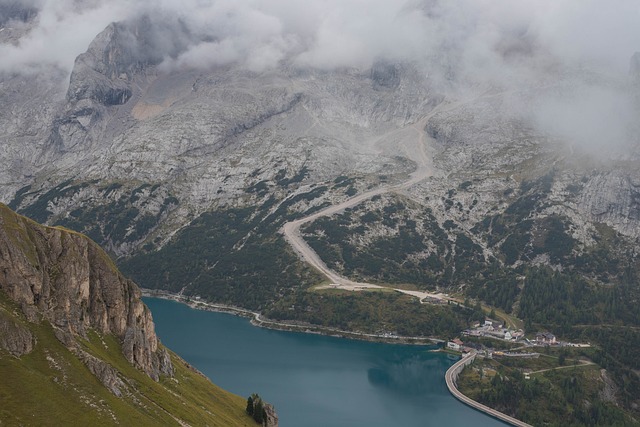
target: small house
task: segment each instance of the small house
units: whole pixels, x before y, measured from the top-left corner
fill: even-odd
[[[511,331],[512,338],[516,340],[519,340],[523,338],[524,337],[524,333],[522,330],[518,330],[516,331]]]
[[[486,318],[484,322],[483,327],[489,329],[493,328],[494,330],[501,329],[503,325],[500,321],[488,318]]]
[[[463,346],[463,342],[459,339],[457,338],[453,340],[448,342],[447,344],[447,348],[457,351],[461,351],[461,350]]]
[[[545,344],[556,344],[557,342],[556,336],[549,332],[542,332],[536,334],[536,340],[538,343]]]

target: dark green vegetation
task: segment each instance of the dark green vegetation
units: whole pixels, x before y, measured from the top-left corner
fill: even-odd
[[[490,360],[479,359],[464,370],[458,380],[459,389],[473,399],[536,426],[617,426],[638,425],[639,423],[617,406],[613,400],[612,382],[605,373],[601,373],[599,366],[581,363],[574,357],[585,356],[582,351],[555,350],[555,354],[549,356],[543,355],[538,359],[502,358]],[[532,372],[529,379],[525,378],[525,372]]]
[[[637,356],[637,352],[640,347],[640,313],[638,309],[638,282],[634,273],[630,269],[627,278],[616,286],[604,287],[596,285],[578,276],[554,272],[544,269],[536,269],[528,272],[520,304],[520,313],[526,324],[555,331],[565,337],[578,341],[591,342],[597,345],[597,351],[591,355],[593,360],[609,371],[621,389],[620,396],[621,401],[627,408],[637,403],[640,393],[640,379],[636,373],[640,366],[640,360]]]
[[[309,244],[330,267],[354,279],[361,279],[381,283],[411,283],[423,287],[452,284],[476,276],[484,261],[481,248],[465,234],[452,229],[449,233],[441,227],[429,209],[415,213],[417,207],[411,201],[391,198],[380,208],[373,208],[362,205],[329,218],[320,218],[304,229],[305,238]],[[390,230],[382,236],[375,235],[375,230],[382,229]]]
[[[253,418],[255,422],[261,425],[267,419],[267,414],[265,408],[265,404],[262,399],[259,395],[255,393],[249,396],[247,400],[246,413]]]
[[[484,316],[462,307],[421,305],[415,298],[391,292],[362,293],[336,292],[308,292],[309,286],[317,284],[322,280],[321,276],[301,262],[277,231],[287,221],[304,215],[289,209],[297,202],[314,200],[328,190],[323,186],[290,198],[278,205],[273,197],[266,199],[260,208],[239,208],[202,214],[158,251],[139,254],[120,263],[122,269],[144,287],[161,289],[193,295],[199,295],[211,301],[260,310],[271,319],[286,321],[298,321],[324,326],[369,333],[390,332],[410,336],[452,336],[465,327],[469,319]],[[403,246],[402,239],[398,239],[394,252],[402,256]],[[337,180],[336,186],[351,185],[351,180]],[[308,214],[319,208],[315,207],[304,213]]]
[[[355,280],[394,284],[411,283],[421,288],[448,287],[454,288],[463,283],[467,285],[468,296],[480,298],[489,304],[511,313],[520,291],[517,285],[521,272],[517,269],[505,268],[499,259],[489,256],[485,258],[482,247],[475,241],[475,237],[466,233],[457,227],[453,221],[447,220],[440,226],[430,209],[421,207],[408,200],[392,196],[380,209],[362,205],[330,218],[320,218],[303,230],[306,240],[330,267]]]
[[[141,286],[178,292],[184,288],[187,294],[204,296],[218,302],[246,307],[252,309],[261,309],[299,287],[305,287],[319,282],[322,278],[298,259],[277,231],[284,221],[282,214],[287,208],[282,205],[275,214],[269,216],[268,211],[274,202],[267,202],[261,209],[243,208],[202,214],[159,251],[139,254],[121,263],[123,271],[133,277]]]
[[[71,180],[67,180],[48,191],[42,194],[38,194],[36,199],[32,201],[26,208],[17,212],[29,217],[37,222],[42,223],[46,222],[53,214],[49,209],[49,203],[57,198],[73,196],[81,190],[96,182],[91,182],[75,183]],[[7,205],[11,209],[16,211],[25,198],[36,195],[30,191],[32,186],[26,186],[19,190],[12,201]]]
[[[322,277],[299,260],[277,231],[287,221],[304,215],[291,209],[297,202],[314,200],[328,190],[322,186],[290,198],[278,205],[273,197],[266,199],[260,208],[240,208],[203,214],[176,235],[168,244],[158,251],[139,254],[120,263],[122,269],[144,287],[160,289],[200,296],[214,302],[240,306],[261,311],[271,319],[287,321],[298,321],[342,329],[372,333],[393,331],[401,335],[418,336],[453,336],[466,325],[474,311],[457,307],[422,305],[414,298],[394,293],[364,293],[308,292],[309,286],[321,283]],[[352,181],[339,179],[335,186],[351,185]],[[402,246],[395,251],[401,255]],[[309,209],[305,215],[317,209]]]
[[[121,425],[154,426],[159,425],[179,425],[177,418],[191,425],[245,426],[252,425],[252,421],[244,412],[244,399],[218,388],[178,357],[171,354],[175,375],[174,379],[163,377],[159,382],[155,382],[142,372],[133,367],[124,357],[118,340],[110,335],[101,336],[92,331],[80,345],[84,351],[109,363],[118,371],[118,375],[125,383],[128,391],[121,398],[111,394],[76,356],[59,342],[48,322],[32,323],[27,321],[19,308],[0,291],[0,315],[3,323],[10,322],[31,332],[37,341],[32,352],[17,358],[0,348],[0,425],[90,425],[94,426]],[[0,337],[8,331],[2,329]]]
[[[30,187],[25,187],[17,192],[13,200],[8,206],[21,214],[29,217],[40,223],[50,223],[63,226],[85,234],[104,247],[109,248],[119,244],[139,243],[146,238],[179,203],[178,199],[160,188],[159,184],[144,184],[133,186],[115,182],[102,185],[95,181],[79,182],[66,181],[46,192],[30,192]],[[55,205],[59,200],[77,196],[77,207],[66,214],[54,215],[50,208],[50,204]],[[92,196],[82,194],[82,189],[90,189],[97,192],[98,204],[94,201]]]
[[[553,174],[551,173],[535,181],[522,183],[516,197],[511,200],[509,205],[502,213],[487,217],[476,225],[472,231],[476,234],[484,237],[490,247],[498,248],[505,263],[510,266],[519,260],[528,261],[539,255],[547,255],[552,264],[562,263],[570,256],[575,243],[573,239],[567,232],[567,219],[554,214],[546,216],[535,217],[549,206],[546,197],[550,191],[553,183]]]
[[[419,303],[416,298],[394,292],[381,291],[377,292],[324,291],[312,292],[300,291],[291,296],[282,299],[272,306],[266,313],[269,318],[280,320],[295,320],[345,330],[376,334],[392,333],[404,336],[438,336],[451,337],[456,336],[474,314],[472,310],[456,305],[437,306]]]

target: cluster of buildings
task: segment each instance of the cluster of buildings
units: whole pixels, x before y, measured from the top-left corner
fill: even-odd
[[[537,358],[541,354],[532,352],[523,352],[497,351],[493,349],[484,347],[483,345],[470,343],[471,344],[466,345],[459,339],[457,338],[446,343],[446,347],[451,350],[467,353],[474,351],[482,357],[493,358],[494,356],[503,357]]]
[[[525,337],[524,332],[520,329],[515,330],[504,327],[503,323],[499,321],[487,318],[483,323],[477,322],[468,329],[463,331],[461,335],[475,337],[487,337],[522,344],[518,351],[497,351],[491,348],[488,348],[479,343],[472,342],[464,343],[461,339],[457,338],[447,342],[446,347],[447,349],[463,353],[468,353],[474,351],[480,356],[491,358],[495,356],[502,357],[514,357],[537,358],[540,353],[528,352],[523,352],[523,347],[552,346],[590,347],[590,344],[580,344],[558,341],[555,335],[549,332],[537,332],[534,339],[529,339]]]
[[[511,341],[521,341],[524,337],[524,332],[520,329],[516,330],[507,328],[499,321],[491,319],[487,319],[481,324],[478,322],[473,324],[471,328],[463,331],[462,335],[481,337],[488,337]]]
[[[477,322],[470,328],[462,331],[462,335],[474,337],[487,337],[512,342],[520,342],[524,346],[568,345],[579,346],[589,346],[561,342],[557,340],[556,336],[549,332],[541,332],[537,333],[534,340],[526,339],[523,329],[512,329],[506,328],[502,322],[492,319],[486,318],[483,323]],[[468,352],[472,350],[473,344],[469,344],[465,345],[460,339],[457,338],[446,343],[446,347],[451,350],[463,352]],[[521,357],[523,355],[517,354]]]

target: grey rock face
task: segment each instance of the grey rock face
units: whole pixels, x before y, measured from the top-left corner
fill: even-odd
[[[138,50],[143,42],[138,40],[132,33],[133,29],[126,24],[112,23],[94,39],[87,51],[77,58],[70,80],[66,98],[72,103],[87,99],[98,103],[104,106],[124,105],[131,96],[130,80],[136,72],[140,72],[149,61],[153,62],[154,58],[146,58],[138,55]]]
[[[135,75],[144,72],[148,67],[160,64],[166,55],[173,56],[184,49],[188,34],[180,27],[179,22],[169,21],[167,26],[160,28],[147,17],[144,16],[134,20],[120,23],[112,23],[93,40],[87,51],[77,58],[70,80],[67,99],[72,102],[89,99],[105,106],[124,105],[132,95],[131,83]]]
[[[400,85],[401,72],[396,64],[380,63],[375,63],[371,70],[371,78],[376,86],[380,88],[395,89]]]
[[[12,111],[0,111],[7,135],[0,149],[0,160],[9,167],[0,171],[0,199],[27,213],[44,215],[40,220],[85,226],[91,218],[99,218],[94,237],[117,256],[128,256],[146,245],[154,249],[164,244],[178,231],[205,211],[262,204],[272,196],[276,200],[293,198],[344,175],[357,178],[358,191],[384,182],[399,183],[416,166],[402,148],[406,135],[397,131],[418,122],[443,100],[425,71],[414,64],[377,63],[369,70],[320,71],[286,66],[256,74],[230,65],[206,70],[160,68],[162,58],[175,58],[193,37],[174,19],[161,30],[147,19],[109,25],[77,60],[68,87],[36,80],[36,86],[19,78],[1,81],[0,101]],[[425,131],[437,141],[428,148],[434,158],[435,176],[409,189],[409,197],[431,209],[441,223],[449,219],[469,230],[485,217],[507,208],[509,191],[517,192],[522,182],[537,179],[553,170],[559,171],[540,216],[559,213],[572,219],[575,237],[588,245],[591,223],[603,221],[630,238],[640,237],[637,202],[637,153],[605,166],[576,165],[572,148],[543,132],[517,108],[534,102],[541,93],[572,85],[571,77],[561,76],[536,88],[503,91],[499,88],[473,88],[472,93],[448,99],[427,122]],[[316,200],[292,206],[295,212],[344,199],[344,192],[328,192]],[[443,200],[449,190],[469,181],[475,194],[463,191],[454,198],[464,209],[448,209]],[[144,346],[135,331],[124,331],[131,341]],[[126,212],[121,222],[109,223],[115,213]],[[638,54],[631,64],[631,74],[638,72]],[[130,358],[140,354],[138,346],[130,345]],[[277,184],[297,176],[301,179],[290,185]],[[39,93],[46,93],[42,102],[34,102]],[[27,90],[26,102],[17,96]],[[264,185],[264,193],[250,190]]]
[[[44,203],[51,216],[37,219],[53,222],[65,219],[76,209],[116,203],[115,197],[124,197],[145,182],[160,188],[153,193],[175,196],[181,202],[163,210],[151,196],[140,197],[133,207],[139,214],[131,220],[132,228],[137,219],[159,217],[159,223],[137,237],[128,229],[124,237],[108,236],[100,243],[118,255],[126,255],[155,238],[162,242],[200,213],[213,207],[258,203],[260,199],[245,190],[262,181],[274,180],[281,171],[289,178],[297,175],[304,167],[307,172],[298,186],[303,190],[347,173],[376,181],[379,175],[401,176],[411,171],[411,161],[398,156],[397,142],[379,137],[390,130],[416,121],[433,107],[436,99],[424,77],[409,65],[382,64],[363,72],[348,70],[337,73],[285,68],[257,74],[231,67],[223,67],[206,71],[178,70],[167,73],[155,67],[160,59],[180,51],[180,41],[191,36],[174,27],[175,44],[163,50],[153,44],[157,29],[143,19],[134,23],[112,24],[96,38],[87,51],[77,59],[65,98],[53,113],[38,121],[38,135],[24,139],[23,145],[14,145],[15,136],[26,124],[27,120],[11,129],[5,156],[7,164],[18,163],[15,171],[5,172],[0,192],[1,200],[11,201],[19,190],[31,185],[12,206],[24,208],[67,180],[84,183],[82,189],[57,195]],[[106,192],[107,182],[121,185],[120,190]],[[281,198],[287,196],[286,190],[275,188]]]
[[[106,253],[84,236],[58,228],[46,228],[17,215],[4,206],[0,204],[0,288],[14,301],[26,307],[33,307],[56,328],[60,329],[66,338],[61,341],[69,346],[69,336],[85,336],[90,329],[106,334],[112,334],[119,338],[123,345],[123,352],[127,360],[157,380],[159,375],[172,372],[166,352],[159,349],[150,310],[142,303],[140,291],[135,284],[120,274]]]
[[[278,417],[273,405],[269,404],[265,404],[264,407],[266,418],[263,422],[263,426],[266,427],[278,427],[279,423]]]
[[[6,350],[16,357],[19,357],[29,353],[33,350],[34,339],[31,333],[28,329],[14,321],[0,311],[0,348]]]
[[[107,363],[81,350],[77,352],[79,357],[89,369],[109,391],[118,397],[121,397],[123,393],[127,390],[127,386],[118,375],[117,370]]]
[[[0,25],[4,25],[7,21],[15,20],[21,22],[26,22],[34,18],[37,14],[38,10],[34,7],[25,5],[18,1],[4,1],[0,3]]]
[[[554,183],[549,193],[544,195],[547,208],[538,213],[542,217],[554,213],[569,217],[576,226],[575,236],[585,244],[589,244],[588,231],[593,223],[604,222],[631,239],[640,237],[638,214],[638,174],[636,154],[638,147],[633,148],[633,142],[638,140],[637,130],[629,129],[629,144],[622,149],[614,143],[610,148],[592,152],[580,145],[580,140],[569,143],[544,132],[523,114],[523,105],[533,104],[545,93],[541,91],[535,92],[510,93],[477,97],[471,102],[462,102],[434,116],[427,125],[426,131],[437,141],[436,163],[448,174],[439,183],[442,194],[468,180],[478,192],[478,205],[465,215],[450,211],[432,201],[431,205],[442,218],[456,216],[458,221],[464,221],[469,228],[489,214],[507,207],[504,191],[518,193],[522,181],[532,181],[547,174],[552,174]]]

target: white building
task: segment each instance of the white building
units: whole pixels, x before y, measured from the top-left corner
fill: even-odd
[[[452,341],[447,342],[447,348],[457,351],[461,351],[461,350],[463,346],[463,342],[459,339],[458,340],[457,338]]]

